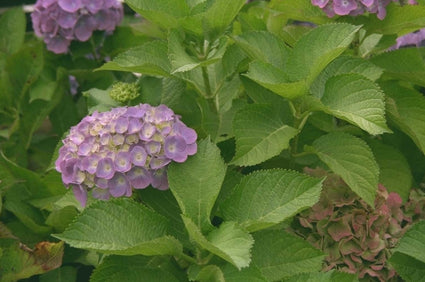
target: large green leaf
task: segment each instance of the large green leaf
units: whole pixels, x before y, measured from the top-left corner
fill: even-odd
[[[373,207],[379,178],[379,167],[375,160],[372,152],[368,145],[362,140],[349,134],[340,132],[333,132],[316,139],[313,143],[313,150],[317,155],[332,171],[341,176],[351,189],[370,205]]]
[[[125,0],[125,3],[129,5],[133,10],[140,14],[145,18],[157,24],[162,27],[167,28],[172,28],[178,26],[178,19],[189,15],[190,11],[189,7],[185,0]]]
[[[257,83],[266,88],[283,97],[291,99],[308,94],[308,86],[304,80],[300,80],[296,82],[291,82],[285,72],[269,63],[266,63],[256,60],[249,64],[249,70],[246,76]]]
[[[425,264],[425,221],[420,221],[410,228],[404,235],[401,239],[398,245],[394,250],[394,252],[399,252],[409,256]]]
[[[327,80],[333,76],[341,74],[354,73],[365,76],[367,78],[373,81],[377,80],[382,74],[382,69],[378,67],[369,61],[364,59],[360,58],[345,56],[340,56],[330,63],[319,75],[313,83],[310,88],[311,93],[316,97],[321,98],[325,91],[325,87]]]
[[[347,48],[354,38],[355,34],[359,29],[361,27],[348,24],[338,23],[340,24],[329,24],[320,26],[314,29],[302,37],[295,45],[287,63],[288,76],[290,80],[295,81],[306,79],[308,84],[312,82],[323,69],[333,60],[337,57]]]
[[[292,276],[288,279],[284,279],[285,282],[357,282],[359,281],[357,277],[357,275],[344,272],[340,272],[333,270],[325,272],[309,273],[304,273]]]
[[[175,239],[169,236],[165,236],[168,222],[167,219],[142,205],[128,199],[121,198],[106,202],[99,201],[94,203],[84,210],[68,228],[63,233],[54,235],[55,237],[64,241],[74,247],[98,251],[105,253],[128,255],[133,255],[137,254],[150,255],[179,254],[182,248],[181,244]]]
[[[321,102],[327,107],[326,111],[331,114],[339,118],[347,121],[356,125],[362,129],[374,135],[392,131],[386,126],[384,95],[380,89],[375,83],[361,75],[357,74],[343,74],[331,77],[327,80],[324,93]]]
[[[201,267],[202,266],[196,265],[191,265],[188,270],[188,277],[190,281],[211,282],[224,282],[226,281],[222,272],[220,268],[216,265],[209,264],[209,265]]]
[[[168,170],[168,179],[171,190],[179,205],[183,215],[187,216],[195,223],[197,227],[203,231],[211,229],[210,217],[212,208],[220,190],[226,171],[226,166],[221,157],[219,149],[208,139],[204,139],[198,143],[198,150],[196,154],[185,162],[180,164],[175,163],[171,164]]]
[[[373,152],[380,169],[379,179],[379,183],[383,184],[390,192],[395,192],[399,194],[403,200],[403,201],[407,201],[409,196],[410,190],[412,187],[412,183],[413,177],[408,163],[406,159],[402,153],[395,148],[389,145],[386,145],[376,141],[377,142],[368,142]]]
[[[22,8],[19,7],[17,8],[10,9],[1,15],[0,20],[0,53],[12,54],[18,51],[22,45],[24,41],[26,25],[26,20],[25,15]]]
[[[418,281],[422,281],[425,276],[425,262],[420,261],[413,258],[405,253],[395,252],[391,257],[389,261],[390,263],[401,277],[406,281],[413,282]]]
[[[388,116],[391,122],[392,122],[411,138],[421,151],[425,154],[425,97],[420,93],[412,89],[403,87],[395,83],[386,83],[382,85],[384,91],[387,95],[386,107]]]
[[[236,186],[233,192],[220,207],[225,220],[236,221],[242,226],[251,232],[263,229],[279,223],[304,209],[312,206],[318,201],[323,180],[315,178],[293,171],[277,169],[271,170],[257,171],[245,177],[241,180],[240,184]]]
[[[141,256],[132,256],[128,257],[118,256],[110,256],[105,258],[101,264],[96,268],[90,278],[90,282],[99,282],[130,281],[134,282],[151,281],[166,281],[175,282],[179,281],[175,276],[165,270],[159,265],[156,268],[155,265],[150,265],[150,261],[148,258]]]
[[[75,282],[77,278],[77,268],[72,266],[65,266],[58,268],[42,275],[40,277],[39,281],[42,282]]]
[[[283,115],[281,111],[275,107],[264,105],[253,104],[255,105],[249,105],[236,113],[233,123],[233,129],[236,141],[236,154],[231,163],[232,164],[245,166],[254,165],[265,161],[277,155],[283,150],[288,148],[290,139],[298,134],[298,130],[285,124],[283,119]]]
[[[165,42],[157,40],[157,41],[148,42],[138,47],[133,48],[120,54],[111,61],[105,64],[96,70],[111,70],[131,72],[136,72],[156,76],[169,76],[171,71],[171,66],[167,56],[168,50],[167,45]]]
[[[219,228],[212,230],[206,237],[202,234],[200,229],[196,225],[189,217],[182,216],[183,220],[191,238],[194,241],[203,248],[231,263],[239,269],[248,266],[251,260],[251,248],[254,242],[253,237],[234,222],[223,222]]]
[[[265,31],[253,31],[251,32],[244,33],[239,36],[234,38],[236,42],[247,54],[251,59],[255,59],[271,64],[280,69],[284,69],[286,61],[290,52],[284,41],[275,35],[269,32]]]
[[[373,57],[371,60],[374,64],[384,69],[386,74],[392,77],[399,79],[410,81],[421,86],[425,86],[425,63],[424,59],[425,53],[425,48],[402,48],[390,52],[386,52],[380,55]]]
[[[255,244],[253,250],[253,262],[261,271],[266,278],[271,281],[281,280],[290,276],[302,273],[316,272],[320,270],[322,266],[322,262],[325,256],[321,251],[316,249],[306,241],[280,230],[270,230],[254,233]]]

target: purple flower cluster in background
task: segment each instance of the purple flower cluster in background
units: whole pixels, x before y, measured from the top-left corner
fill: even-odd
[[[402,36],[397,38],[397,44],[390,49],[397,49],[404,46],[415,46],[417,47],[424,46],[425,36],[425,28]]]
[[[330,17],[337,15],[348,15],[355,16],[363,14],[366,12],[372,13],[376,13],[378,18],[382,20],[386,15],[386,6],[391,2],[401,2],[398,0],[311,0],[312,4],[320,8]],[[407,3],[410,4],[417,4],[415,0],[408,0]]]
[[[77,125],[71,128],[69,135],[63,141],[63,145],[59,150],[59,155],[56,161],[56,170],[62,173],[62,180],[65,185],[72,188],[75,195],[82,205],[85,206],[88,191],[92,191],[92,196],[99,199],[107,199],[111,197],[132,196],[132,189],[143,189],[149,186],[162,190],[168,189],[167,166],[171,161],[180,162],[186,161],[187,157],[196,153],[197,149],[196,139],[197,135],[194,130],[186,126],[174,112],[165,105],[154,107],[147,104],[142,104],[132,107],[123,107],[115,108],[108,112],[95,112],[91,115],[86,117]]]
[[[40,37],[44,37],[44,41],[47,45],[47,49],[55,53],[67,53],[71,40],[86,41],[92,36],[92,32],[96,30],[113,31],[123,18],[123,8],[121,3],[116,0],[38,0],[35,5],[34,11],[31,15],[34,30],[36,35]]]

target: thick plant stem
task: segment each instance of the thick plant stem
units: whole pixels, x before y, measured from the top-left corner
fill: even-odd
[[[205,88],[206,94],[207,95],[205,95],[207,99],[209,98],[213,98],[213,94],[212,92],[210,83],[209,78],[208,71],[206,66],[203,66],[202,69],[202,74]]]

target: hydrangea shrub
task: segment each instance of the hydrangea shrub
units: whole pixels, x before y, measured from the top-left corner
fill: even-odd
[[[425,23],[425,1],[357,0],[207,0],[127,0],[123,2],[104,0],[43,0],[29,6],[0,8],[0,281],[54,281],[64,278],[71,281],[355,281],[422,281],[425,274],[425,96],[423,30]]]

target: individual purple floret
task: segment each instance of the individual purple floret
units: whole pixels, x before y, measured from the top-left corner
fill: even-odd
[[[386,15],[386,7],[389,3],[393,2],[397,2],[403,4],[405,1],[395,0],[311,0],[312,4],[322,9],[326,13],[328,17],[332,17],[336,15],[348,15],[355,16],[363,14],[367,12],[371,13],[376,14],[379,19],[384,19]],[[408,0],[406,4],[417,4],[416,0]]]
[[[56,161],[56,170],[62,174],[62,180],[65,185],[72,188],[78,201],[85,207],[89,191],[94,198],[106,200],[111,197],[132,196],[132,189],[143,189],[149,186],[162,190],[168,189],[167,166],[171,161],[183,162],[197,151],[197,135],[194,130],[186,126],[174,112],[165,105],[154,107],[147,104],[141,104],[133,107],[123,107],[115,108],[108,112],[95,112],[91,115],[86,117],[77,125],[71,128],[68,135],[63,141],[63,145],[59,150],[59,155]]]
[[[414,46],[419,47],[424,46],[425,38],[425,28],[419,30],[402,36],[397,38],[397,44],[391,48],[390,47],[391,50],[396,49],[398,49],[405,46]]]
[[[121,3],[116,0],[38,0],[34,7],[34,11],[31,15],[34,31],[37,36],[44,38],[48,50],[58,54],[67,52],[70,44],[72,40],[83,41],[87,41],[95,30],[109,31],[113,31],[123,18],[123,8]]]

